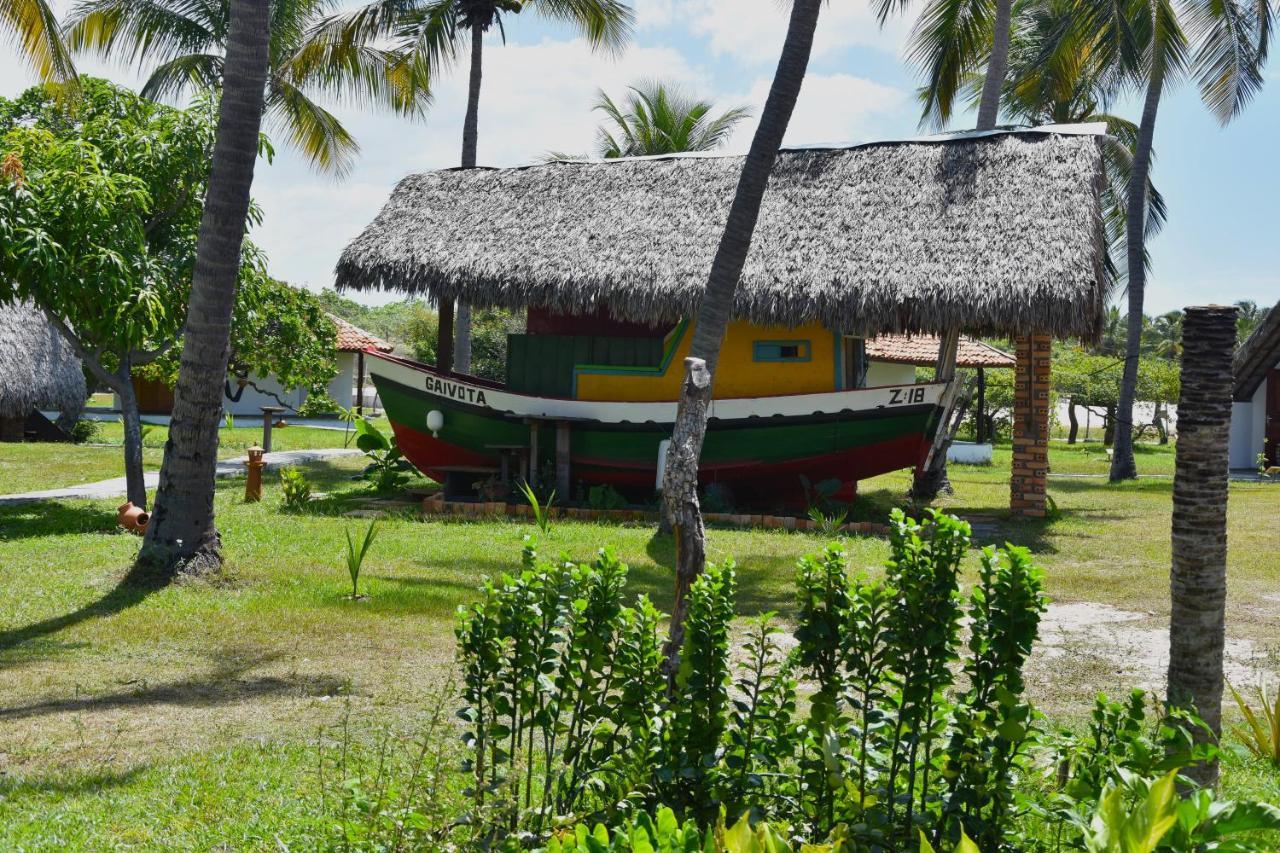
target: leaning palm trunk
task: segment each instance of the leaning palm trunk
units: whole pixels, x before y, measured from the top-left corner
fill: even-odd
[[[221,564],[220,541],[214,518],[214,479],[223,388],[228,364],[230,328],[263,112],[270,39],[269,0],[232,0],[223,92],[206,200],[202,215],[175,402],[155,506],[138,565],[169,575],[217,569]]]
[[[682,637],[687,593],[695,578],[704,568],[705,548],[704,533],[697,494],[697,465],[706,432],[706,414],[722,341],[732,312],[738,283],[750,248],[767,184],[806,73],[822,0],[794,0],[782,52],[761,118],[743,167],[697,317],[664,480],[664,506],[676,537],[676,591],[666,652],[670,674],[674,672]],[[700,416],[690,416],[690,408],[700,411]]]
[[[1012,0],[997,0],[991,51],[982,89],[976,127],[979,131],[995,129],[999,114],[1001,99],[1007,74],[1012,12]],[[927,465],[916,472],[910,492],[916,500],[931,501],[944,491],[951,492],[947,468],[947,457],[960,425],[958,420],[952,420],[952,411],[946,411],[933,440],[934,448]],[[953,374],[947,381],[958,381]]]
[[[477,164],[478,134],[478,109],[481,90],[484,28],[481,22],[474,22],[471,28],[471,54],[467,109],[464,120],[461,164],[463,168],[475,168]],[[469,373],[471,368],[471,331],[472,317],[471,306],[460,303],[456,308],[454,361],[457,372]]]
[[[1163,86],[1163,70],[1156,66],[1152,72],[1147,88],[1132,165],[1127,202],[1126,227],[1128,311],[1126,348],[1115,423],[1115,439],[1110,478],[1113,482],[1137,477],[1133,440],[1133,413],[1140,355],[1146,270],[1145,265],[1145,230],[1146,192],[1156,119]]]
[[[1232,365],[1235,341],[1236,308],[1214,306],[1188,308],[1185,316],[1177,447],[1173,499],[1170,638],[1168,698],[1170,705],[1192,709],[1206,722],[1209,732],[1196,728],[1190,733],[1199,741],[1217,741],[1220,735],[1225,629],[1228,475],[1228,437],[1232,404]],[[1219,770],[1216,760],[1188,767],[1188,775],[1204,786],[1215,784]]]

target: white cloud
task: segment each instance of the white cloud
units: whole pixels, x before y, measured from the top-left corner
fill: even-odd
[[[775,0],[687,0],[680,5],[678,13],[694,33],[708,38],[712,52],[717,55],[729,55],[745,63],[776,63],[784,39],[788,18],[787,6]],[[822,6],[813,48],[813,57],[821,57],[849,47],[869,47],[895,54],[900,54],[911,26],[911,17],[895,16],[882,29],[869,3],[835,0]]]
[[[908,135],[915,121],[910,98],[905,91],[846,74],[808,74],[805,79],[784,140],[786,145],[857,142]],[[733,98],[726,98],[725,103],[748,103],[755,117],[759,116],[772,81],[770,76],[756,79],[748,92]],[[748,121],[738,127],[728,147],[734,151],[746,151],[755,128],[755,121]]]

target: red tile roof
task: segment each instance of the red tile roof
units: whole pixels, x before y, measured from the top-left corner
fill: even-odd
[[[394,349],[392,345],[330,313],[329,317],[337,327],[337,351],[342,352],[355,352],[373,350],[384,352],[390,352]]]
[[[938,337],[923,335],[911,336],[899,335],[883,335],[865,342],[868,360],[930,366],[936,364],[941,343]],[[1015,357],[986,343],[966,337],[961,337],[958,350],[957,366],[968,368],[1011,368],[1015,366]]]

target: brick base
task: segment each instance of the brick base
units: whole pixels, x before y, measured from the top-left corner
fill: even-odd
[[[1016,363],[1013,422],[1013,456],[1011,478],[1010,511],[1014,517],[1043,518],[1047,513],[1047,491],[1050,388],[1051,336],[1042,334],[1016,337],[1015,344]]]

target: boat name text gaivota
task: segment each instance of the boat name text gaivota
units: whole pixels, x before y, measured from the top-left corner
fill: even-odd
[[[458,401],[480,406],[488,406],[484,390],[428,375],[425,379],[425,386],[427,391]]]

